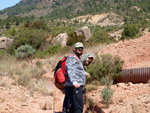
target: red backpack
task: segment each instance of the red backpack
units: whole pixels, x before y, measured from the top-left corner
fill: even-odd
[[[58,62],[55,69],[54,73],[55,83],[54,83],[57,88],[61,90],[65,89],[64,88],[65,81],[67,77],[67,75],[65,69],[65,65],[66,61],[69,56],[65,57]],[[78,59],[76,55],[74,54],[70,54],[76,56],[77,62],[78,60]]]

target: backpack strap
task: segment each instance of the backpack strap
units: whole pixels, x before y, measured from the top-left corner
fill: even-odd
[[[66,60],[69,56],[65,57],[59,61],[63,61],[62,62]]]
[[[68,57],[72,55],[76,57],[77,63],[78,61],[78,57],[74,54],[69,55]]]

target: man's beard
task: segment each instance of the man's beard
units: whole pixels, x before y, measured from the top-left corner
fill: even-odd
[[[79,57],[84,53],[77,53],[76,51],[76,55]]]

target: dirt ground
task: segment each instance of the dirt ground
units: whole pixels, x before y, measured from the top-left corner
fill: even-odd
[[[48,77],[46,84],[50,91],[54,93],[52,94],[54,95],[48,94],[43,95],[37,92],[34,92],[30,91],[24,87],[23,86],[19,86],[13,85],[13,80],[11,79],[7,76],[1,76],[0,74],[0,113],[53,113],[57,113],[61,112],[64,95],[62,92],[55,88],[53,84],[53,79],[52,81],[53,73],[53,72],[50,66],[48,69],[49,71],[42,76]],[[98,90],[87,93],[87,96],[91,98],[95,104],[95,110],[98,110],[93,113],[100,113],[100,109],[102,113],[150,113],[150,83],[140,83],[136,84],[128,83],[117,83],[119,84],[112,85],[111,88],[112,88],[114,93],[113,95],[112,102],[108,108],[105,105],[102,101],[101,96],[100,98],[101,90],[105,87],[103,86],[99,86]],[[125,69],[130,68],[145,67],[149,67],[150,65],[150,33],[149,33],[144,36],[143,37],[132,40],[125,40],[124,42],[120,41],[119,43],[112,44],[106,47],[106,48],[99,52],[99,55],[107,52],[112,54],[113,55],[117,55],[121,57],[124,61],[125,62],[123,68]],[[88,106],[89,105],[85,105],[85,110]]]
[[[150,67],[150,33],[147,33],[147,34],[139,38],[135,39],[126,40],[124,41],[125,42],[121,41],[118,43],[112,44],[106,47],[106,48],[99,52],[99,55],[106,53],[109,53],[113,55],[117,55],[125,62],[123,66],[124,69],[131,68],[137,68],[146,67]]]
[[[144,84],[142,83],[138,84],[126,83],[128,84],[123,83],[119,83],[115,85],[110,86],[112,87],[114,95],[113,93],[112,103],[109,105],[108,109],[107,107],[103,102],[100,96],[101,95],[101,91],[104,87],[102,86],[97,89],[99,90],[93,91],[87,94],[95,103],[97,106],[96,110],[98,111],[93,113],[100,113],[100,109],[102,113],[150,113],[150,84]]]

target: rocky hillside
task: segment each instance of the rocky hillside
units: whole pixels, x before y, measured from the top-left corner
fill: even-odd
[[[113,55],[118,55],[123,61],[124,59],[124,64],[123,68],[137,68],[150,67],[150,51],[149,53],[150,47],[150,33],[148,33],[142,37],[141,37],[137,39],[132,39],[123,41],[125,42],[121,41],[119,43],[113,44],[110,45],[106,47],[103,51],[99,52],[99,55],[105,53],[109,53]]]
[[[124,24],[123,18],[122,18],[118,15],[114,13],[110,12],[111,13],[105,13],[93,15],[79,16],[72,19],[70,20],[75,21],[76,20],[80,22],[81,23],[86,23],[90,25],[106,26],[110,26],[119,25],[120,26]]]

